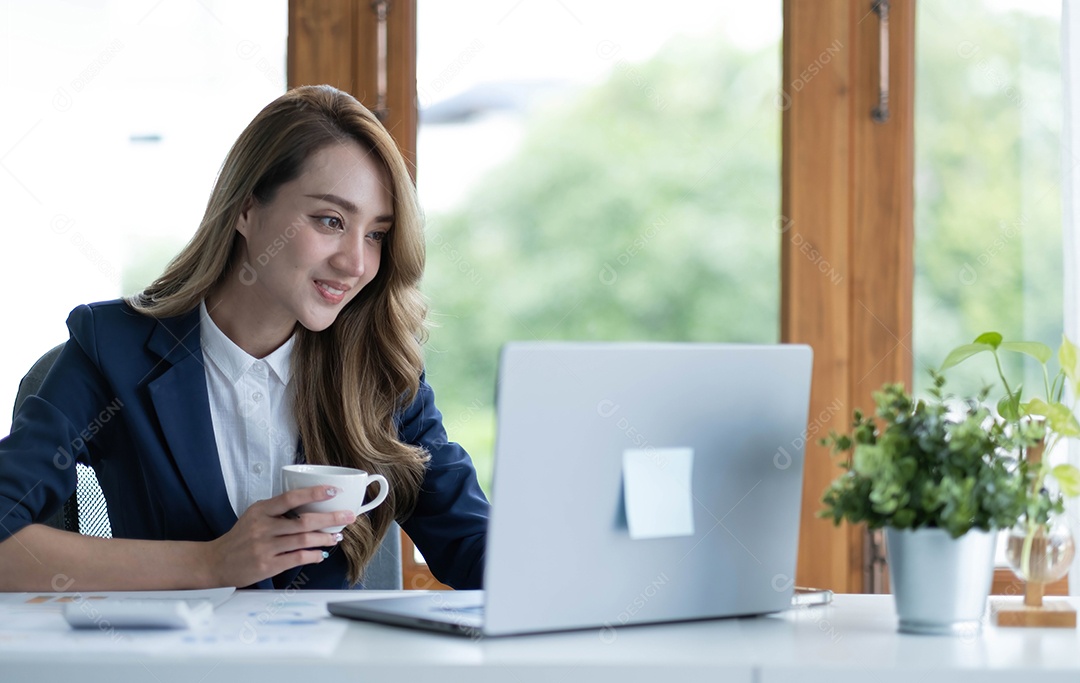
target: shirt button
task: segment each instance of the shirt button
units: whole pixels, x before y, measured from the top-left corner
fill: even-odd
[[[255,463],[252,467],[252,471],[256,474],[261,474],[264,469],[263,463]]]
[[[261,400],[263,396],[264,395],[260,392],[256,391],[251,396],[252,399],[257,402]]]

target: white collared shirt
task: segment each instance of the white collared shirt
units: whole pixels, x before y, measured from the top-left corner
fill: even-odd
[[[205,303],[200,303],[200,334],[214,435],[229,500],[238,517],[254,503],[282,492],[281,467],[295,462],[298,434],[289,386],[293,337],[263,359],[256,359],[239,347],[220,330],[208,314]]]

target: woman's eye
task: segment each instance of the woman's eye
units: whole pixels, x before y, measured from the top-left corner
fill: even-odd
[[[385,240],[387,233],[386,231],[376,231],[369,234],[370,238],[377,243],[381,243]]]
[[[317,220],[327,227],[333,230],[340,230],[344,228],[342,221],[338,218],[334,216],[322,216],[317,218]]]

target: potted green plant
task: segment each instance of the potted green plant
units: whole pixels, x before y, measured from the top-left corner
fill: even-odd
[[[998,414],[1009,430],[1021,435],[1023,446],[1020,457],[1029,478],[1024,510],[1017,524],[1010,529],[1006,545],[1008,559],[1014,571],[1026,584],[1025,604],[1030,608],[1042,607],[1043,586],[1064,576],[1071,564],[1075,546],[1071,532],[1063,520],[1063,497],[1080,495],[1080,472],[1071,464],[1052,465],[1042,454],[1054,452],[1056,446],[1068,439],[1080,437],[1080,425],[1072,407],[1063,403],[1067,387],[1074,398],[1080,394],[1080,361],[1075,346],[1065,336],[1056,356],[1060,367],[1056,375],[1050,376],[1048,365],[1054,354],[1047,345],[1036,342],[1006,342],[998,332],[988,332],[951,351],[942,365],[942,372],[974,356],[990,354],[1005,392],[997,402]],[[1024,401],[1022,385],[1008,382],[1001,361],[1001,353],[1018,353],[1038,361],[1041,370],[1043,396]],[[1022,609],[1014,612],[1013,625],[1058,625],[1075,626],[1075,611],[1069,610],[1068,621],[1052,624],[1035,610]]]
[[[871,529],[885,528],[891,582],[902,632],[945,634],[978,630],[992,581],[996,531],[1012,527],[1027,508],[1029,488],[1028,467],[1016,456],[1030,435],[1010,428],[984,405],[989,389],[963,401],[946,395],[944,375],[931,371],[933,385],[928,399],[915,399],[899,384],[888,384],[874,394],[876,411],[872,417],[855,410],[851,434],[830,433],[822,442],[836,453],[847,453],[842,473],[828,488],[823,496],[824,509],[819,515],[839,522],[864,523]]]

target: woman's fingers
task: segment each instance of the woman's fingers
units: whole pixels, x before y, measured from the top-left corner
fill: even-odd
[[[343,510],[323,513],[311,512],[285,514],[285,519],[278,519],[277,530],[275,535],[280,536],[299,534],[317,530],[342,528],[356,521],[356,516],[352,511]],[[328,531],[324,532],[332,537],[336,534]]]
[[[304,549],[325,548],[336,546],[339,542],[334,534],[330,534],[319,532],[311,532],[302,534],[294,534],[284,537],[279,537],[276,549],[276,554],[280,555]]]
[[[334,487],[324,486],[314,486],[292,490],[254,504],[261,506],[269,516],[282,516],[298,507],[305,504],[324,501],[333,499],[337,495],[337,491]]]
[[[320,563],[326,559],[328,555],[324,555],[324,551],[315,549],[306,549],[284,554],[277,557],[287,563],[279,572],[301,566]]]
[[[342,540],[339,533],[325,532],[320,529],[346,526],[356,520],[356,516],[350,509],[327,512],[307,512],[286,518],[286,514],[303,505],[315,502],[333,500],[335,493],[331,487],[315,486],[287,492],[273,498],[257,502],[248,509],[229,532],[210,543],[216,573],[224,578],[228,585],[246,586],[297,566],[321,562],[324,558],[322,548],[334,547]]]
[[[316,486],[297,489],[257,503],[263,506],[263,513],[273,517],[284,517],[295,522],[287,527],[286,533],[294,533],[351,524],[357,518],[351,510],[340,510],[328,512],[305,512],[301,514],[294,511],[301,506],[310,503],[331,500],[337,495],[334,487]]]
[[[351,511],[344,510],[325,513],[307,512],[288,518],[284,533],[292,534],[321,529],[347,526],[356,520],[356,515]]]

